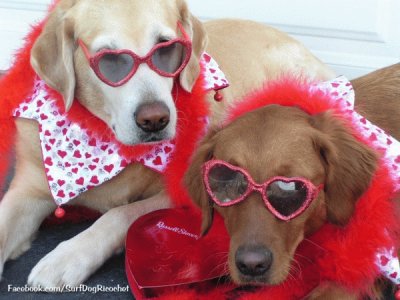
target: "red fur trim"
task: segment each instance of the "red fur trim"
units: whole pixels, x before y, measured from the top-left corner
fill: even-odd
[[[335,282],[360,295],[369,293],[374,281],[379,275],[375,262],[377,251],[382,248],[392,246],[393,241],[391,237],[394,232],[399,230],[399,225],[396,221],[395,208],[393,201],[394,193],[394,184],[387,168],[381,162],[369,188],[357,203],[355,211],[349,223],[343,228],[328,224],[324,225],[317,233],[301,243],[296,252],[296,264],[293,269],[300,272],[293,272],[284,283],[277,286],[262,288],[253,293],[237,294],[242,299],[301,299],[307,295],[322,282],[329,281]],[[230,122],[246,113],[270,104],[277,104],[287,106],[297,106],[312,115],[332,110],[335,116],[342,119],[350,131],[358,140],[367,145],[371,146],[370,142],[362,137],[353,127],[351,115],[341,107],[339,103],[324,92],[317,90],[311,91],[309,82],[292,78],[285,78],[269,84],[259,91],[253,93],[231,108],[227,122]],[[207,294],[203,299],[209,299],[212,294]],[[170,192],[174,187],[169,187]]]
[[[181,90],[180,92],[182,95],[178,97],[176,103],[178,107],[185,107],[191,109],[182,110],[178,109],[178,119],[180,123],[177,130],[177,137],[175,150],[165,172],[165,179],[167,190],[176,206],[187,206],[197,209],[192,202],[186,189],[183,185],[182,179],[189,165],[189,160],[194,151],[199,140],[205,132],[206,124],[205,126],[206,119],[209,113],[208,107],[203,90],[204,82],[200,78],[191,94]]]

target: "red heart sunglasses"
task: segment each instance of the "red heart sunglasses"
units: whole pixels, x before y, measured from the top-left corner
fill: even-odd
[[[258,191],[262,196],[262,198],[268,210],[277,218],[284,221],[288,221],[298,216],[305,211],[323,188],[323,183],[317,187],[311,182],[305,178],[297,177],[290,178],[279,176],[273,177],[261,184],[256,183],[245,169],[230,164],[221,160],[213,159],[203,164],[203,180],[208,194],[212,200],[219,206],[224,207],[231,206],[243,201],[254,191]]]
[[[119,50],[105,49],[97,53],[92,56],[82,40],[78,38],[78,42],[84,53],[91,67],[99,79],[109,86],[116,87],[123,85],[132,78],[141,64],[145,63],[154,71],[164,77],[175,77],[185,68],[189,61],[192,50],[192,44],[189,36],[185,31],[182,25],[178,21],[178,26],[183,38],[176,38],[169,41],[156,44],[146,55],[142,57],[130,50],[126,49]]]

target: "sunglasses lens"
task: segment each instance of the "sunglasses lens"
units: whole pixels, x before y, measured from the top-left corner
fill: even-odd
[[[288,217],[300,210],[307,199],[308,191],[307,186],[303,182],[299,181],[294,181],[288,182],[277,180],[268,185],[266,189],[266,194],[269,202],[275,210],[286,217]]]
[[[211,196],[219,202],[216,204],[228,204],[233,201],[237,199],[245,193],[248,187],[248,181],[246,177],[241,172],[233,170],[223,165],[216,165],[210,169],[207,177],[208,185],[210,189],[212,194]]]
[[[101,57],[98,64],[99,70],[104,77],[108,80],[114,83],[117,83],[126,78],[131,71],[133,67],[134,63],[134,58],[127,54],[113,54],[109,53],[111,54],[106,54]]]
[[[187,53],[186,47],[182,43],[176,42],[168,46],[158,48],[152,56],[152,64],[159,70],[172,75],[179,69],[185,60]]]

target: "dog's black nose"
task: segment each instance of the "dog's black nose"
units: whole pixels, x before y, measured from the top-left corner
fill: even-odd
[[[238,269],[243,275],[250,276],[261,276],[265,274],[270,268],[272,264],[273,258],[272,252],[266,248],[262,246],[241,246],[237,251],[235,255],[235,262]]]
[[[157,132],[163,130],[168,124],[170,120],[170,112],[168,108],[164,103],[160,102],[151,102],[153,103],[144,104],[139,106],[134,114],[136,123],[143,131],[148,132]]]

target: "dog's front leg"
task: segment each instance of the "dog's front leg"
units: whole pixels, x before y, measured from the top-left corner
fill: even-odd
[[[0,278],[2,273],[4,263],[9,259],[15,259],[29,248],[34,235],[45,217],[49,215],[56,207],[54,203],[40,198],[40,195],[35,195],[35,191],[31,191],[27,189],[11,188],[5,195],[0,204]]]
[[[31,272],[28,279],[28,284],[32,286],[53,287],[64,286],[62,285],[76,286],[82,283],[110,257],[116,252],[123,249],[126,234],[131,223],[141,216],[155,210],[171,207],[170,201],[163,191],[158,194],[147,199],[111,209],[96,221],[91,227],[69,240],[60,243],[57,247],[38,262]]]

